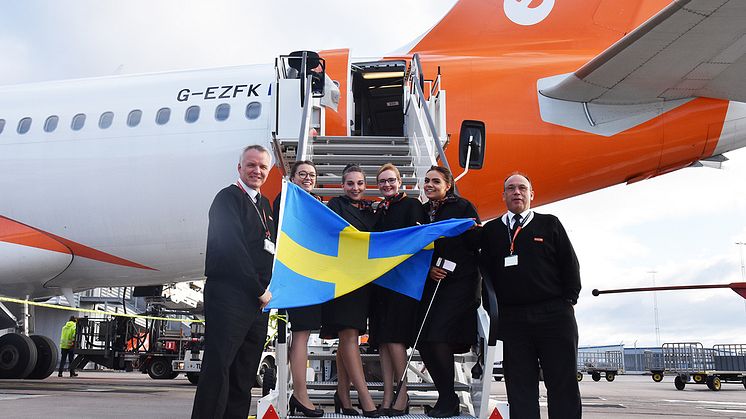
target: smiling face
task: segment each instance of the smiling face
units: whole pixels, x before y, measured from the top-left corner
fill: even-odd
[[[377,179],[379,190],[384,197],[388,198],[396,196],[398,193],[402,183],[397,174],[397,173],[392,170],[384,170],[378,175]]]
[[[364,192],[366,188],[366,182],[364,177],[362,173],[360,172],[351,171],[346,174],[344,178],[343,187],[346,196],[355,201],[362,200]]]
[[[516,174],[509,177],[506,181],[504,187],[503,200],[504,200],[509,211],[515,214],[519,214],[529,209],[530,208],[530,204],[534,197],[534,193],[528,179],[521,175]]]
[[[295,173],[291,180],[295,184],[299,186],[307,192],[311,192],[315,186],[316,180],[316,171],[314,167],[310,165],[306,164],[302,164],[297,167],[297,169]]]
[[[238,166],[239,177],[246,186],[258,191],[266,180],[270,169],[270,158],[268,154],[259,150],[254,149],[250,149],[245,152],[244,153]]]
[[[446,180],[442,173],[435,170],[427,171],[424,181],[424,191],[426,196],[429,200],[436,201],[444,199],[447,193],[452,187]]]

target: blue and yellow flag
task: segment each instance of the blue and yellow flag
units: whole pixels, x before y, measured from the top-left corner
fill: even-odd
[[[431,261],[434,240],[444,236],[451,237],[461,234],[475,224],[471,219],[456,219],[384,232],[361,232],[323,204],[294,184],[283,181],[283,186],[277,242],[272,279],[269,289],[273,296],[267,308],[290,308],[318,304],[346,294],[375,280],[375,283],[420,300]]]

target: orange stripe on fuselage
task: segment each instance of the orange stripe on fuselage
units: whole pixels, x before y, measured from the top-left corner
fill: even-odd
[[[349,62],[349,49],[336,49],[332,50],[319,51],[320,56],[325,59],[326,67],[326,73],[332,80],[336,80],[339,84],[340,97],[337,111],[327,108],[325,112],[325,135],[334,136],[346,136],[349,124],[347,114],[347,93],[348,89],[347,84],[350,69]]]
[[[156,269],[106,253],[78,243],[50,233],[31,227],[4,217],[0,216],[0,241],[62,253],[68,254],[117,265],[148,270],[156,270]]]

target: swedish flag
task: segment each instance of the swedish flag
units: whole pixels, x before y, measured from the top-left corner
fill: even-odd
[[[292,183],[284,182],[275,259],[272,279],[269,289],[274,296],[267,308],[290,308],[318,304],[343,295],[375,280],[378,284],[420,300],[430,264],[434,240],[443,236],[457,236],[474,225],[474,221],[467,219],[454,219],[431,224],[384,232],[361,232],[320,202]]]

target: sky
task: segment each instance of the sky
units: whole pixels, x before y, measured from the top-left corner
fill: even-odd
[[[277,55],[300,49],[350,48],[354,57],[376,57],[397,50],[428,30],[453,6],[454,0],[401,1],[389,0],[364,1],[322,0],[311,2],[285,2],[282,8],[274,1],[129,0],[125,1],[76,0],[67,2],[32,0],[20,2],[0,1],[0,85],[52,80],[272,62]],[[581,345],[623,344],[628,347],[656,346],[658,342],[746,343],[746,301],[728,289],[656,293],[659,333],[656,338],[654,294],[645,293],[592,296],[590,290],[658,285],[713,284],[743,281],[739,248],[746,254],[746,247],[734,244],[746,241],[746,149],[730,153],[723,169],[690,168],[632,185],[620,185],[540,207],[538,211],[557,215],[566,227],[580,260],[583,289],[576,309]]]

